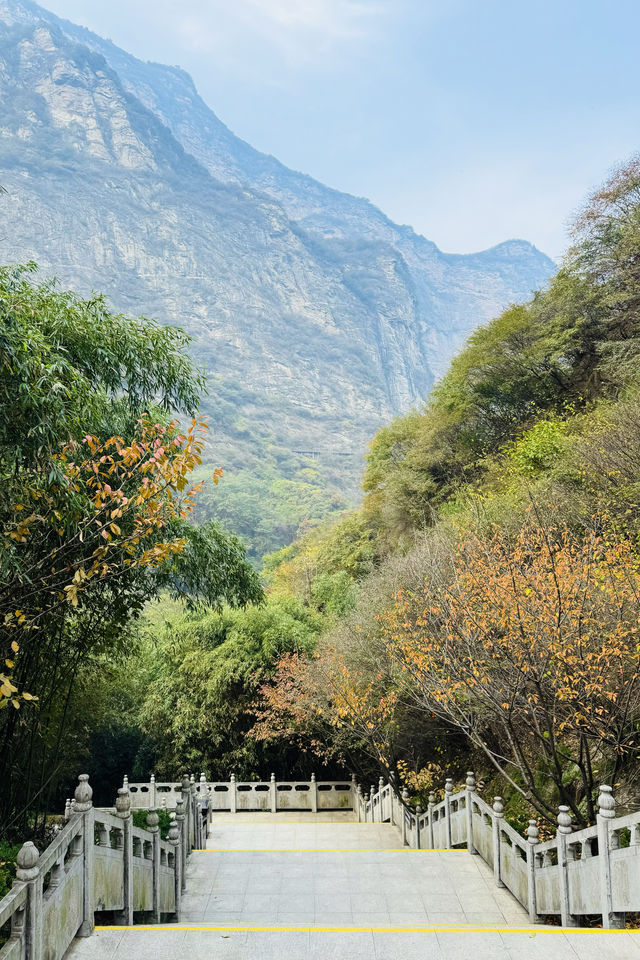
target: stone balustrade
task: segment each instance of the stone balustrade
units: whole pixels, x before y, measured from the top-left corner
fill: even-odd
[[[196,780],[192,774],[190,781],[197,796],[208,801],[209,816],[216,812],[270,811],[274,813],[287,810],[312,812],[342,810],[355,810],[355,781],[317,781],[312,773],[310,781],[277,781],[274,774],[268,781],[238,781],[232,773],[229,781],[208,781],[204,773]],[[158,782],[152,774],[148,782],[125,782],[131,796],[132,809],[146,809],[153,807],[172,809],[181,793],[182,785],[174,782]]]
[[[16,879],[10,891],[0,902],[0,929],[8,930],[8,939],[0,950],[0,960],[61,960],[75,937],[86,937],[92,933],[97,915],[102,921],[130,925],[137,919],[152,922],[179,919],[182,893],[185,887],[186,861],[194,847],[203,847],[206,841],[206,823],[201,814],[202,803],[192,783],[186,778],[182,781],[167,839],[161,840],[158,814],[155,808],[149,807],[146,830],[132,824],[130,793],[125,786],[119,790],[114,813],[94,807],[88,777],[81,775],[72,803],[68,800],[65,811],[65,823],[49,846],[40,854],[32,842],[25,843],[18,853]]]
[[[563,926],[578,926],[582,917],[601,915],[603,928],[624,927],[626,912],[640,912],[640,810],[622,817],[615,817],[615,803],[610,786],[601,785],[598,806],[597,825],[573,832],[568,807],[559,807],[556,837],[540,844],[536,819],[530,820],[526,838],[505,822],[502,799],[497,796],[491,806],[477,794],[474,775],[469,771],[464,791],[454,792],[452,780],[445,781],[443,801],[436,803],[434,794],[430,794],[427,810],[410,805],[406,789],[400,797],[392,786],[381,781],[366,794],[358,784],[355,790],[355,811],[360,822],[392,822],[401,831],[403,844],[420,849],[447,849],[465,845],[469,853],[480,855],[492,869],[496,885],[506,887],[528,911],[532,923],[546,917],[558,917]]]
[[[383,779],[366,792],[353,781],[276,781],[274,777],[264,782],[212,782],[185,777],[181,782],[123,784],[112,810],[95,809],[87,775],[80,776],[73,802],[67,801],[64,825],[42,855],[31,842],[25,843],[18,854],[16,879],[10,892],[0,901],[0,929],[9,934],[0,952],[0,960],[62,960],[74,938],[90,936],[96,920],[130,926],[137,919],[153,923],[179,919],[188,857],[194,848],[204,848],[210,811],[353,811],[357,821],[393,823],[401,833],[403,845],[418,849],[447,849],[464,846],[470,854],[481,856],[492,869],[496,885],[506,887],[528,911],[532,923],[556,916],[564,926],[576,926],[586,917],[601,915],[604,928],[623,927],[626,913],[640,911],[640,811],[617,818],[611,787],[601,786],[596,825],[574,832],[568,808],[559,807],[556,837],[540,843],[536,821],[531,819],[524,838],[506,822],[500,796],[490,805],[478,795],[474,775],[469,772],[464,789],[456,792],[451,779],[446,781],[441,802],[431,793],[426,810],[410,804],[406,790],[401,794]],[[167,840],[160,839],[158,800],[173,811]],[[132,825],[132,807],[147,809],[146,830]]]

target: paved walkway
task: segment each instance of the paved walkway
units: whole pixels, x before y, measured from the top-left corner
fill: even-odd
[[[400,848],[399,833],[391,825],[353,823],[349,815],[240,814],[216,816],[206,849],[191,856],[181,924],[147,928],[102,928],[85,941],[77,941],[69,952],[69,960],[146,960],[242,958],[246,960],[362,960],[534,960],[640,960],[640,934],[623,932],[562,931],[557,928],[530,927],[526,913],[506,890],[496,888],[490,871],[479,856],[471,857],[464,851],[416,851]]]

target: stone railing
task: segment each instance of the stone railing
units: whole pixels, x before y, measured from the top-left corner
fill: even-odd
[[[468,772],[465,790],[455,793],[451,779],[446,781],[443,800],[437,804],[431,793],[427,810],[411,806],[406,789],[401,796],[383,780],[366,795],[356,786],[356,814],[360,822],[393,822],[401,832],[403,844],[420,849],[444,849],[466,845],[468,853],[480,855],[492,869],[496,885],[507,888],[528,911],[530,919],[534,923],[545,917],[558,917],[563,926],[578,926],[582,917],[601,915],[603,928],[624,927],[626,912],[640,912],[640,811],[616,819],[614,798],[610,786],[601,786],[598,801],[597,825],[573,832],[569,807],[559,806],[555,839],[540,843],[536,819],[530,819],[526,839],[505,822],[502,799],[498,796],[490,806],[477,794],[474,773]]]
[[[67,801],[64,826],[41,855],[32,842],[25,843],[18,853],[16,879],[10,891],[0,902],[0,928],[8,931],[8,939],[0,950],[0,960],[61,960],[75,937],[86,937],[92,933],[97,913],[103,922],[132,925],[135,917],[152,922],[179,919],[187,858],[194,846],[204,846],[206,836],[197,795],[188,780],[183,781],[166,842],[160,836],[158,815],[155,809],[149,809],[146,829],[136,828],[132,822],[130,795],[125,786],[119,790],[114,813],[94,807],[88,777],[82,774],[73,801]]]
[[[284,811],[307,811],[311,812],[344,810],[350,811],[355,809],[355,781],[317,781],[312,773],[310,781],[277,781],[272,773],[270,781],[237,781],[233,773],[227,782],[208,781],[205,774],[201,774],[198,782],[192,774],[190,780],[191,788],[208,809],[209,819],[214,812],[270,811],[274,813]],[[152,774],[148,782],[124,782],[131,795],[131,801],[133,809],[145,809],[152,807],[172,809],[183,788],[180,783],[157,781]]]

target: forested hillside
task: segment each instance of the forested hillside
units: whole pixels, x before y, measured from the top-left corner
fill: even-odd
[[[142,726],[160,770],[169,770],[178,753],[154,739],[154,731],[174,722],[179,752],[216,775],[278,772],[320,764],[358,769],[366,778],[391,771],[423,797],[453,769],[462,778],[471,761],[506,798],[510,822],[525,822],[532,803],[543,820],[554,821],[558,801],[568,804],[577,823],[593,822],[597,782],[614,783],[621,803],[632,793],[638,774],[640,599],[640,272],[640,161],[619,169],[590,199],[575,224],[573,244],[555,277],[527,303],[512,307],[473,334],[423,408],[384,427],[372,440],[364,480],[364,506],[312,531],[267,561],[267,606],[179,619],[151,631],[161,639],[138,672],[145,690]],[[188,718],[203,715],[212,731]],[[224,741],[218,743],[212,729],[225,730]]]
[[[542,822],[554,822],[559,801],[568,806],[577,825],[594,821],[597,783],[611,782],[622,805],[637,791],[640,714],[640,160],[620,168],[589,200],[575,224],[572,246],[548,285],[474,333],[422,408],[395,420],[375,434],[368,453],[362,507],[315,527],[264,562],[265,593],[239,539],[215,524],[191,523],[202,488],[207,430],[196,416],[206,382],[190,360],[188,337],[179,329],[111,313],[101,296],[88,299],[38,281],[31,266],[0,270],[0,377],[3,540],[1,544],[3,667],[0,690],[0,741],[4,771],[0,800],[7,835],[37,825],[67,787],[65,771],[84,761],[106,803],[123,774],[169,776],[185,764],[216,778],[355,771],[365,780],[389,773],[423,799],[446,775],[462,778],[470,764],[505,798],[508,821],[521,826],[534,806]],[[210,475],[212,492],[223,474],[218,468]],[[258,512],[257,495],[240,506]]]

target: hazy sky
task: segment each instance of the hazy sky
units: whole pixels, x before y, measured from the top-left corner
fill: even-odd
[[[640,149],[640,0],[347,0],[44,0],[43,5],[102,34],[141,58],[181,65],[191,73],[202,95],[220,118],[236,133],[256,147],[334,187],[371,199],[397,222],[408,223],[447,251],[467,253],[515,236],[528,239],[554,257],[566,246],[566,223],[587,192],[601,180],[612,165]]]

